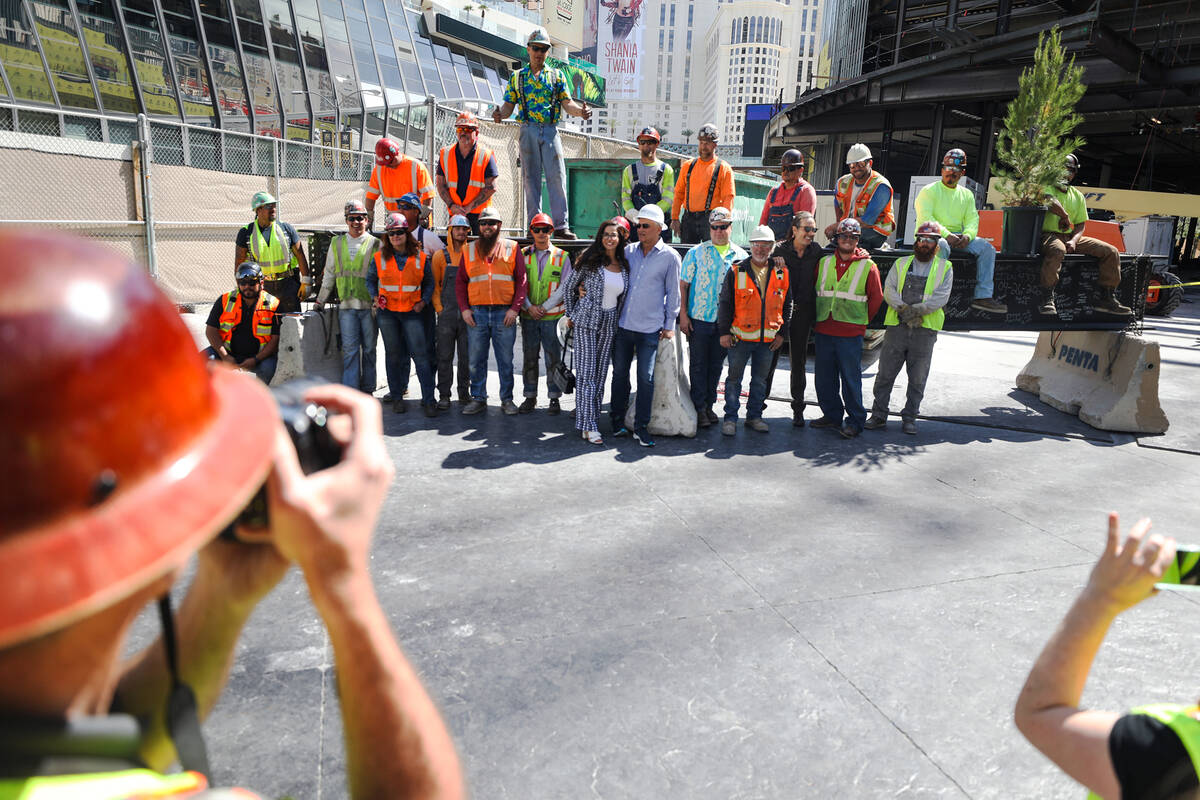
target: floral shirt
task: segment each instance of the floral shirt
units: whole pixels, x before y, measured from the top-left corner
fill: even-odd
[[[525,67],[513,73],[510,77],[504,96],[504,101],[518,107],[521,121],[556,125],[561,115],[561,103],[570,99],[565,76],[560,69],[546,67],[535,76],[529,68]],[[517,80],[522,82],[519,90]]]
[[[743,260],[749,256],[742,248],[731,242],[723,258],[710,240],[694,247],[687,252],[681,267],[680,280],[689,284],[687,313],[691,319],[716,323],[720,293],[725,274],[734,262]]]

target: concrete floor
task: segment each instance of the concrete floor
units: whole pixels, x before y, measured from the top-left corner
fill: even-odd
[[[770,433],[702,431],[696,439],[663,440],[650,452],[625,439],[597,449],[579,441],[569,415],[501,417],[495,396],[487,417],[384,415],[398,474],[376,537],[373,572],[400,641],[444,711],[475,798],[673,798],[1082,797],[1084,793],[1023,742],[1011,722],[1011,706],[1031,662],[1085,579],[1104,542],[1105,512],[1118,509],[1127,523],[1149,514],[1160,532],[1200,542],[1195,486],[1200,469],[1200,295],[1169,319],[1149,321],[1146,334],[1163,344],[1162,402],[1172,426],[1165,436],[1140,438],[1099,432],[1013,388],[1037,334],[944,334],[938,342],[923,414],[917,437],[891,429],[845,442],[830,431],[791,428],[786,402],[768,403]],[[229,688],[205,728],[218,781],[243,783],[271,797],[340,798],[346,795],[332,652],[298,575],[294,574],[258,609],[243,640]],[[1200,655],[1184,645],[1200,637],[1200,605],[1189,596],[1162,594],[1120,618],[1096,663],[1084,702],[1117,710],[1148,701],[1195,699]],[[893,393],[893,409],[902,403],[903,377]]]

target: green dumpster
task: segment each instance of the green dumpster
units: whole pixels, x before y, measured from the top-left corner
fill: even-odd
[[[566,159],[567,189],[571,227],[580,238],[591,239],[602,222],[624,212],[620,207],[621,176],[625,167],[632,163],[632,159]],[[775,185],[772,181],[738,171],[735,175],[735,205],[733,213],[732,241],[746,246],[750,233],[757,224],[768,192]],[[548,213],[550,207],[548,194],[543,186],[542,208]],[[679,159],[665,159],[678,174],[680,163]]]

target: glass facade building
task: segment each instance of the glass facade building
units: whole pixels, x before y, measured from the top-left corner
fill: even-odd
[[[512,64],[501,56],[430,35],[420,4],[410,0],[0,0],[0,101],[58,111],[97,111],[109,118],[130,117],[129,130],[119,120],[105,124],[86,116],[63,116],[70,135],[127,142],[135,115],[299,141],[328,142],[335,134],[366,145],[385,133],[404,136],[427,97],[459,104],[488,105],[499,102]]]

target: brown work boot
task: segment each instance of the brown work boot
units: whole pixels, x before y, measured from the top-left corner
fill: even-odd
[[[554,238],[566,240],[575,240],[578,238],[575,233],[568,228],[564,227],[555,230],[553,236]]]
[[[1057,311],[1054,299],[1054,287],[1039,287],[1039,303],[1037,313],[1044,316],[1057,316]]]
[[[1098,312],[1122,316],[1127,316],[1132,314],[1132,310],[1128,307],[1122,304],[1116,297],[1114,288],[1110,287],[1101,287],[1099,299],[1093,304],[1093,309]]]
[[[518,412],[522,414],[528,414],[535,410],[537,403],[536,397],[527,397],[518,408]]]

